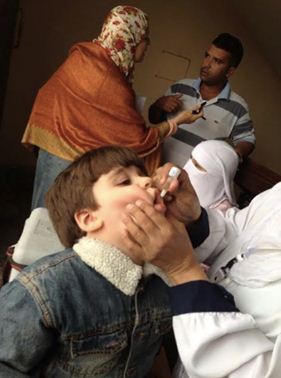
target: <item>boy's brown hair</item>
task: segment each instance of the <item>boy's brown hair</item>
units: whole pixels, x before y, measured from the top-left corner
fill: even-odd
[[[74,217],[76,212],[82,209],[87,208],[97,209],[99,205],[96,202],[93,193],[93,184],[99,179],[101,175],[107,173],[117,166],[127,167],[132,166],[136,166],[144,175],[148,175],[143,162],[132,149],[112,145],[91,150],[82,155],[57,176],[52,186],[48,191],[45,197],[45,202],[55,229],[62,243],[66,247],[72,247],[76,240],[86,234],[78,227]]]

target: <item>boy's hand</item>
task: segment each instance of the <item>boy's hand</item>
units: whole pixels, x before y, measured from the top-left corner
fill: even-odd
[[[187,174],[184,170],[181,170],[181,173],[179,177],[171,182],[170,186],[169,191],[164,198],[165,203],[167,207],[167,211],[166,215],[168,219],[172,216],[187,226],[191,223],[195,221],[199,218],[201,213],[201,209],[199,201],[194,189],[191,184]],[[169,171],[174,164],[170,163],[166,163],[165,165],[157,169],[152,178],[154,185],[161,191],[167,179]]]
[[[205,275],[202,270],[193,253],[193,249],[184,225],[171,216],[169,220],[161,213],[156,210],[153,206],[143,201],[138,200],[135,204],[131,204],[127,206],[126,212],[123,217],[123,222],[125,226],[125,234],[124,241],[126,249],[130,251],[130,255],[135,257],[135,260],[140,260],[149,262],[161,268],[167,275],[173,283],[180,283],[195,279],[205,279]]]

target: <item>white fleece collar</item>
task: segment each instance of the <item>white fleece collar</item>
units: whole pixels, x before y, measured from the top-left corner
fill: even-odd
[[[125,294],[130,296],[134,294],[137,287],[138,283],[142,276],[143,271],[142,267],[136,264],[127,256],[114,246],[99,240],[86,237],[82,237],[73,247],[74,250],[85,263],[103,276],[117,288]]]

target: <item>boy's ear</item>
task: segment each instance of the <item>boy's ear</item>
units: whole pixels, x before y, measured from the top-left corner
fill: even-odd
[[[91,209],[86,208],[78,211],[74,214],[74,218],[75,218],[77,224],[81,230],[87,233],[91,232],[96,231],[102,227],[103,227],[103,221],[99,218],[96,215],[95,211]]]

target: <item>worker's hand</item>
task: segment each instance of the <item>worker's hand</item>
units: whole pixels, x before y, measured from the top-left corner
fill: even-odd
[[[125,250],[129,251],[129,255],[136,261],[149,262],[159,267],[165,272],[172,282],[176,284],[196,279],[207,279],[193,252],[193,248],[184,225],[172,216],[168,220],[164,214],[156,210],[152,204],[139,200],[134,204],[129,204],[122,218],[125,228],[123,242],[125,246]]]
[[[164,199],[167,208],[166,212],[166,216],[169,218],[171,216],[175,217],[178,221],[183,222],[187,226],[198,219],[201,213],[201,209],[199,201],[195,191],[190,181],[187,173],[182,169],[179,177],[171,182],[168,192],[165,196]],[[152,178],[154,187],[155,186],[161,191],[167,179],[169,171],[175,165],[171,163],[167,163],[156,170]]]
[[[182,95],[181,94],[177,94],[175,95],[163,96],[158,99],[154,104],[156,106],[167,113],[175,112],[179,111],[182,107],[182,103],[181,99]]]

